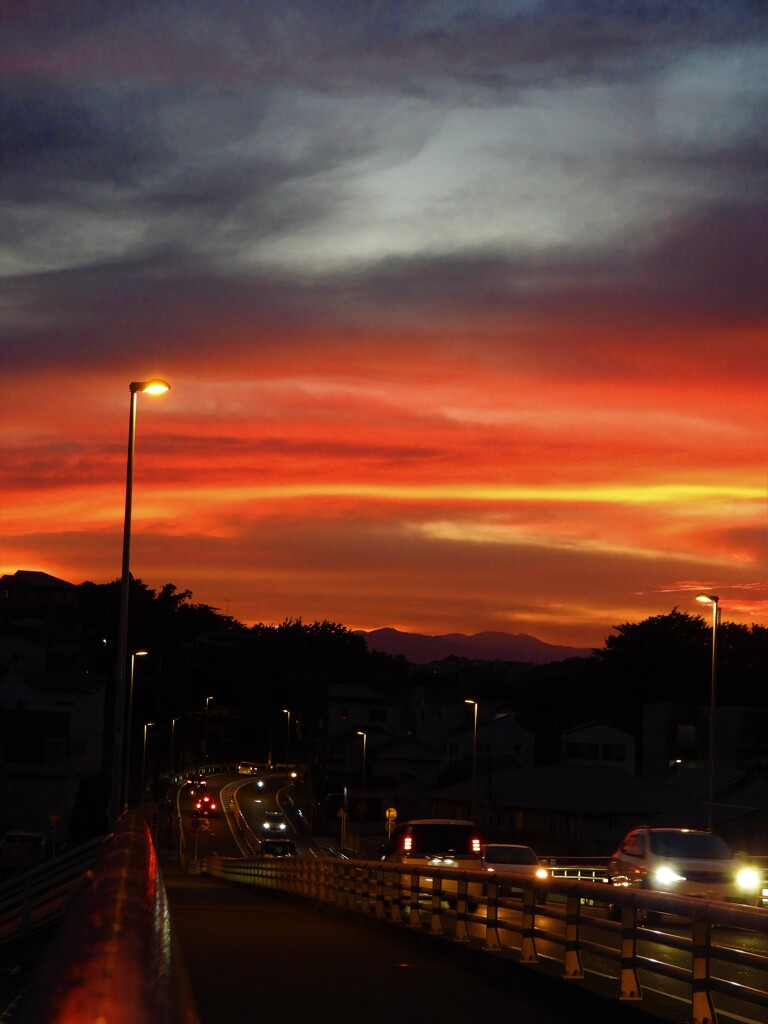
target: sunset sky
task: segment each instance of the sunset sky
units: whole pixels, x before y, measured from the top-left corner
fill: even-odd
[[[600,647],[615,625],[673,610],[710,614],[693,600],[700,589],[719,594],[723,619],[768,626],[768,5],[762,0],[400,0],[23,0],[0,0],[0,418],[0,574],[32,568],[72,581],[108,582],[120,576],[130,382],[165,377],[169,394],[138,397],[131,570],[153,589],[170,582],[244,623],[327,620],[366,630],[387,626],[432,634],[492,630],[531,634],[552,643]]]

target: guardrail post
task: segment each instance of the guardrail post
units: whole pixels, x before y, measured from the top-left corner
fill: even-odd
[[[498,907],[499,885],[496,879],[492,878],[486,883],[486,924],[484,948],[492,950],[501,948],[501,943],[498,931]]]
[[[642,1001],[642,992],[636,967],[637,925],[637,908],[626,900],[621,907],[621,937],[620,950],[621,956],[620,979],[620,991],[619,998],[623,1001]]]
[[[535,916],[536,908],[535,891],[531,886],[523,887],[522,899],[521,960],[522,964],[533,964],[539,962],[535,942]]]
[[[458,881],[457,887],[456,924],[454,934],[454,941],[469,941],[470,938],[467,925],[468,909],[468,885],[466,879],[463,878]]]
[[[385,917],[385,901],[384,897],[385,885],[385,873],[379,868],[374,868],[375,882],[375,897],[374,895],[375,916],[380,917]]]
[[[420,881],[420,876],[416,870],[410,875],[409,900],[409,917],[408,926],[411,928],[420,928],[422,927],[419,909]]]
[[[566,899],[566,923],[564,968],[563,977],[569,979],[580,980],[584,978],[580,955],[579,943],[580,927],[580,913],[581,901],[579,895],[569,893]]]
[[[442,877],[438,875],[433,878],[430,917],[430,931],[434,934],[443,934],[444,931],[441,914],[442,892]]]
[[[717,1018],[711,994],[710,962],[712,925],[707,921],[694,918],[692,925],[692,1024],[716,1024]]]
[[[366,914],[371,914],[370,873],[366,865],[359,869],[357,877],[357,893],[360,904],[360,910]]]
[[[398,870],[394,875],[388,873],[388,879],[390,880],[391,890],[390,918],[394,923],[404,924],[403,894],[402,881],[402,876]]]

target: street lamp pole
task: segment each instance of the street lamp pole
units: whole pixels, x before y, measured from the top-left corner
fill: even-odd
[[[365,731],[357,730],[357,734],[363,737],[362,764],[361,787],[363,791],[365,791],[366,769],[366,755],[367,735]]]
[[[123,809],[130,805],[131,785],[131,752],[132,716],[134,681],[135,663],[136,657],[145,656],[149,653],[145,650],[131,652],[130,662],[129,691],[127,709],[127,718],[125,730],[125,772]]]
[[[208,735],[209,705],[213,697],[211,696],[206,696],[205,719],[204,753],[203,761],[205,767],[208,762]]]
[[[473,744],[472,767],[471,802],[471,815],[473,819],[475,818],[476,794],[476,779],[477,757],[477,732],[478,710],[478,702],[471,699],[465,699],[465,703],[473,705]]]
[[[172,781],[174,774],[174,746],[176,722],[180,720],[178,716],[172,718],[171,729],[170,752],[169,777]]]
[[[290,709],[285,708],[281,710],[287,715],[286,738],[286,767],[290,762],[290,729],[291,713]]]
[[[154,726],[155,722],[144,722],[143,737],[143,749],[141,775],[141,785],[140,806],[143,806],[145,794],[145,768],[146,758],[147,736],[147,731],[150,726]]]
[[[129,425],[122,563],[117,657],[115,669],[115,702],[114,709],[112,783],[110,818],[115,821],[124,807],[125,778],[123,772],[124,767],[126,684],[128,633],[128,609],[129,597],[131,520],[137,396],[139,393],[158,394],[168,391],[171,385],[159,378],[147,381],[129,383],[130,397]]]
[[[699,602],[712,605],[712,633],[710,689],[708,788],[708,831],[713,832],[713,819],[715,784],[715,727],[716,705],[717,657],[717,633],[719,613],[719,599],[717,595],[700,594],[695,598]]]

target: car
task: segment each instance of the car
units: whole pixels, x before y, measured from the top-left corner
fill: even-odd
[[[381,849],[381,860],[390,863],[411,864],[427,867],[458,869],[463,868],[480,869],[481,834],[477,824],[471,820],[453,819],[415,819],[396,826],[392,831],[388,843]],[[445,879],[440,887],[448,903],[452,904],[457,898],[458,884],[455,879]],[[408,899],[412,876],[403,873],[400,877],[400,900]],[[422,891],[431,889],[433,881],[429,874],[419,871],[419,887]]]
[[[284,815],[278,811],[266,811],[263,818],[261,827],[263,832],[283,832],[287,830],[287,823]]]
[[[381,859],[389,862],[404,863],[419,863],[427,865],[451,867],[468,866],[479,866],[481,851],[480,829],[473,821],[453,819],[417,819],[395,826],[388,842],[381,852]]]
[[[206,793],[197,799],[195,806],[195,810],[202,816],[208,817],[215,816],[218,812],[217,804],[210,794]]]
[[[761,872],[735,854],[725,840],[709,831],[675,827],[652,827],[642,826],[631,830],[623,839],[609,861],[606,874],[609,883],[618,888],[635,888],[664,892],[710,900],[726,901],[755,906],[761,906]],[[611,904],[609,914],[616,920],[620,915],[620,907]]]
[[[260,856],[267,858],[282,858],[297,857],[297,852],[295,843],[292,839],[275,838],[262,840],[260,848]]]
[[[257,773],[257,766],[253,762],[247,761],[241,761],[237,767],[238,774],[253,775]]]
[[[516,885],[507,885],[503,887],[504,896],[511,892],[519,892],[525,880],[534,878],[544,883],[550,877],[550,873],[538,856],[529,846],[521,846],[515,843],[489,843],[480,848],[480,862],[484,871],[491,871],[499,876],[500,882],[512,875],[521,881]],[[545,902],[546,893],[539,893],[539,902]]]

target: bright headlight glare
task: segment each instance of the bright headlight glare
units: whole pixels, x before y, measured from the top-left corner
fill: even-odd
[[[743,868],[738,873],[736,879],[737,884],[741,889],[750,891],[754,890],[757,891],[760,885],[760,878],[756,870],[749,868]]]
[[[655,878],[659,885],[668,886],[681,881],[685,881],[685,877],[669,866],[663,866],[656,871]]]
[[[549,872],[544,867],[538,867],[535,873],[535,877],[543,880],[549,877]]]

